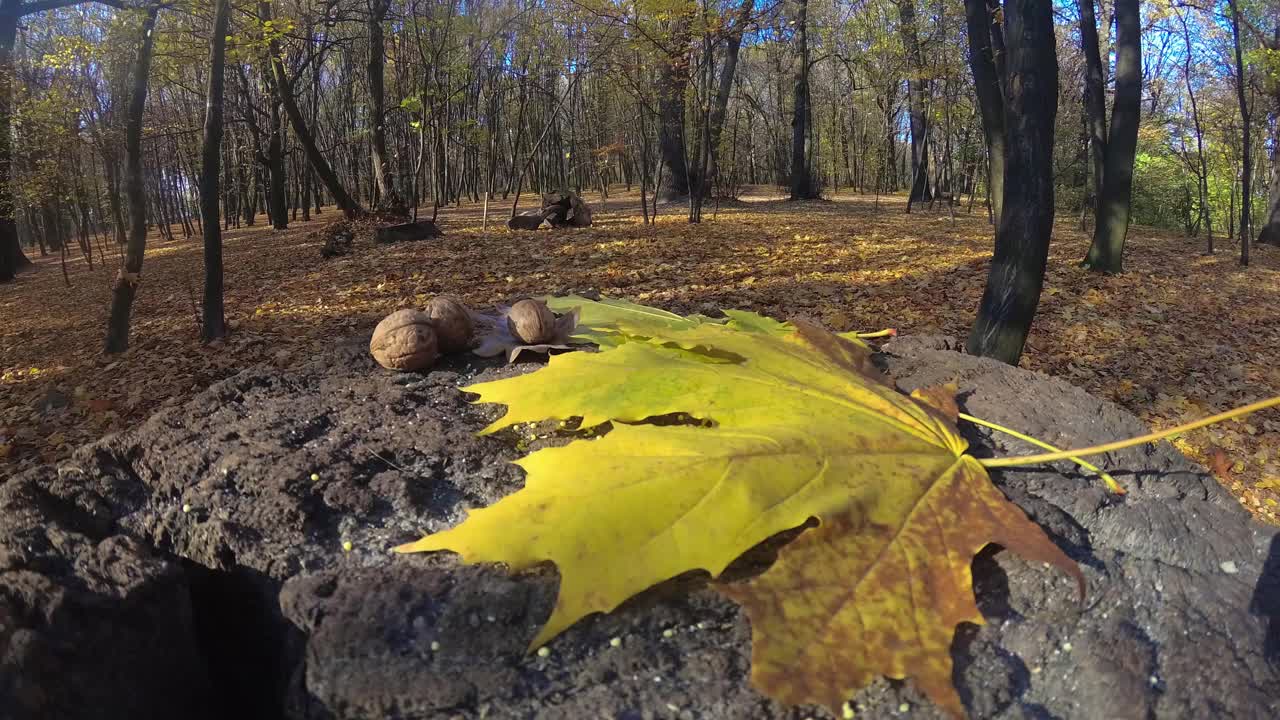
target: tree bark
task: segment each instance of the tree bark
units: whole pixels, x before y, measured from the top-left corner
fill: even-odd
[[[1256,242],[1280,246],[1280,132],[1273,140],[1272,164],[1273,170],[1266,218],[1257,238]]]
[[[204,279],[202,335],[207,342],[221,337],[225,334],[222,243],[219,207],[221,170],[220,165],[223,134],[225,54],[225,41],[230,13],[230,0],[218,0],[210,43],[209,77],[202,147],[202,162],[200,178],[200,205],[204,252]]]
[[[796,68],[793,96],[790,189],[790,200],[810,199],[816,196],[807,157],[807,142],[809,111],[809,82],[810,60],[808,45],[807,20],[808,0],[797,0],[796,19]]]
[[[1107,151],[1107,130],[1105,113],[1106,107],[1105,96],[1106,72],[1102,65],[1094,4],[1094,0],[1079,0],[1081,45],[1086,64],[1083,90],[1085,115],[1089,138],[1094,185],[1094,201],[1095,223],[1102,189],[1104,185],[1104,173]]]
[[[1006,183],[1001,220],[997,230],[994,255],[975,323],[968,338],[967,351],[1015,365],[1021,356],[1035,313],[1042,288],[1054,215],[1053,151],[1058,92],[1058,70],[1053,20],[1053,6],[1050,0],[1005,0],[1006,81]]]
[[[1241,207],[1238,236],[1240,241],[1240,265],[1248,266],[1250,258],[1251,224],[1251,179],[1252,171],[1251,120],[1246,97],[1246,86],[1245,71],[1239,37],[1240,14],[1237,0],[1228,0],[1232,13],[1231,19],[1235,61],[1237,98],[1242,121],[1242,176]]]
[[[1005,133],[1004,100],[1001,85],[1001,78],[996,69],[992,38],[993,32],[1001,32],[997,20],[988,9],[985,0],[965,0],[966,16],[970,50],[969,61],[974,79],[988,159],[988,186],[992,200],[992,223],[998,227],[1002,213],[1005,171]]]
[[[1193,126],[1196,137],[1198,168],[1198,195],[1199,215],[1206,229],[1207,244],[1206,252],[1211,255],[1215,253],[1211,211],[1208,202],[1208,179],[1207,160],[1203,140],[1203,130],[1199,106],[1192,79],[1192,72],[1194,52],[1191,34],[1182,10],[1174,10],[1182,28],[1185,56],[1183,65],[1185,86],[1191,106]]]
[[[132,85],[126,120],[126,194],[129,210],[129,234],[124,262],[114,282],[105,348],[106,353],[119,353],[128,349],[130,315],[141,273],[146,243],[147,222],[142,159],[142,131],[154,42],[154,28],[159,8],[157,4],[148,7],[142,28],[142,37],[131,73]]]
[[[1273,171],[1265,220],[1256,241],[1260,243],[1280,246],[1280,122],[1273,124],[1271,163]],[[1262,39],[1264,45],[1272,54],[1280,54],[1280,19],[1275,24],[1271,40]],[[1272,98],[1273,106],[1280,113],[1280,82],[1272,82]]]
[[[10,180],[12,169],[12,107],[13,49],[19,17],[15,0],[0,3],[0,282],[11,281],[19,270],[30,264],[20,245],[15,217],[16,205]]]
[[[287,201],[286,197],[287,179],[284,144],[285,129],[281,116],[281,103],[278,93],[272,93],[275,97],[269,97],[270,109],[269,115],[270,133],[265,160],[265,164],[268,170],[267,207],[269,218],[274,230],[288,230]],[[269,93],[274,82],[269,76],[267,81]]]
[[[373,172],[379,195],[377,206],[378,210],[398,215],[405,215],[406,207],[396,188],[386,147],[385,116],[385,44],[382,24],[389,9],[390,0],[369,0],[368,34],[369,38],[368,78],[369,88],[372,158]]]
[[[682,22],[673,31],[674,44],[681,49],[679,53],[664,59],[659,65],[658,90],[658,140],[661,160],[669,180],[664,196],[667,200],[688,196],[690,184],[686,162],[685,125],[685,95],[689,79],[686,30]]]
[[[1141,21],[1139,0],[1116,0],[1115,13],[1117,32],[1115,45],[1116,61],[1115,91],[1101,184],[1098,190],[1098,203],[1092,244],[1083,264],[1094,270],[1117,274],[1123,270],[1123,252],[1130,218],[1133,171],[1140,115],[1142,73],[1141,54]]]
[[[908,80],[908,98],[911,138],[911,188],[908,203],[926,202],[931,199],[928,162],[928,135],[929,131],[926,105],[930,91],[930,81],[924,77],[925,71],[917,27],[914,0],[897,0],[900,23],[900,30],[907,53],[911,75]]]

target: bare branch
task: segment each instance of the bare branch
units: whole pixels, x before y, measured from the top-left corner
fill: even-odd
[[[22,16],[79,5],[91,2],[119,9],[124,9],[129,6],[122,0],[29,0],[19,5],[18,16]]]

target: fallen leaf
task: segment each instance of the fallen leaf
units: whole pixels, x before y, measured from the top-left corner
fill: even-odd
[[[509,409],[486,433],[533,421],[580,417],[582,429],[613,424],[604,437],[536,451],[516,462],[527,471],[525,488],[490,507],[471,511],[463,524],[398,548],[402,552],[453,550],[467,562],[503,562],[515,572],[549,560],[561,571],[560,591],[553,613],[532,643],[540,646],[588,613],[609,611],[647,587],[694,569],[717,576],[740,554],[778,533],[819,518],[821,530],[804,536],[790,557],[753,583],[725,590],[743,601],[751,615],[759,688],[788,703],[820,702],[833,709],[875,675],[915,676],[932,699],[955,715],[963,712],[950,680],[950,639],[958,621],[982,621],[973,604],[969,567],[974,553],[990,541],[1058,567],[1084,585],[1079,570],[1042,531],[993,487],[981,465],[963,453],[968,445],[943,415],[890,388],[870,366],[868,348],[801,322],[788,332],[772,332],[782,324],[738,316],[731,323],[646,321],[641,335],[628,334],[626,320],[587,328],[587,333],[618,336],[603,352],[560,355],[536,373],[466,387],[484,402],[504,403]],[[705,422],[694,425],[645,422],[679,413]],[[583,305],[583,318],[612,311]],[[805,637],[805,649],[797,655],[796,637]]]
[[[980,463],[964,455],[952,467],[916,486],[897,484],[868,506],[858,506],[825,518],[822,524],[782,549],[774,566],[755,580],[718,588],[744,606],[752,625],[752,683],[776,700],[792,704],[818,702],[833,710],[880,674],[897,679],[909,677],[930,699],[958,718],[966,715],[953,683],[950,647],[958,623],[985,624],[973,597],[969,560],[988,543],[998,543],[1029,560],[1053,564],[1077,579],[1083,593],[1083,577],[1054,544],[992,485]]]
[[[957,422],[960,410],[956,398],[958,391],[958,385],[953,382],[942,385],[932,386],[913,390],[909,396],[925,405],[938,411],[953,424]]]
[[[1218,446],[1214,446],[1210,451],[1209,456],[1209,468],[1214,476],[1225,482],[1231,481],[1231,475],[1232,463],[1224,449]]]
[[[100,413],[108,411],[113,407],[113,401],[108,398],[96,398],[88,401],[87,406],[90,411],[96,413]]]

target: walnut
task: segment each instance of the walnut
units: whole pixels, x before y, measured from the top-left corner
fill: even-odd
[[[543,301],[532,299],[525,299],[516,302],[507,314],[508,327],[512,335],[526,344],[535,345],[549,342],[556,336],[556,316]]]
[[[437,336],[430,317],[426,313],[412,309],[404,309],[392,313],[382,320],[375,329],[370,344],[370,351],[377,362],[385,368],[411,371],[425,369],[435,362],[438,356]]]
[[[467,306],[455,298],[447,296],[440,296],[431,300],[425,311],[433,323],[440,351],[448,353],[463,351],[470,347],[474,331],[471,313]]]

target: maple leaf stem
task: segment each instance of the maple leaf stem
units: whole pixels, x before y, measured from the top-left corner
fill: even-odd
[[[987,468],[1031,465],[1066,459],[1071,459],[1075,456],[1095,455],[1158,441],[1162,439],[1280,405],[1280,396],[1276,396],[1195,421],[1164,430],[1120,441],[1078,449],[1073,449],[1034,455],[979,459],[978,462]]]
[[[972,423],[989,428],[1053,452],[1064,452],[1059,448],[1030,436],[992,422],[961,412],[958,417]],[[1110,475],[1096,466],[1078,457],[1072,456],[1067,458],[1086,470],[1096,473],[1113,493],[1123,495],[1127,491]]]
[[[871,332],[859,332],[853,333],[857,338],[870,339],[886,337],[893,337],[897,335],[897,330],[894,328],[887,328],[882,330]]]

